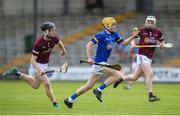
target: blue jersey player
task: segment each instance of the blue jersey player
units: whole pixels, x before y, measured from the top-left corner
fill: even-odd
[[[118,80],[122,78],[122,74],[118,71],[110,68],[93,65],[94,63],[95,62],[103,64],[107,64],[108,59],[110,55],[114,44],[116,43],[124,45],[126,45],[131,42],[130,41],[134,39],[135,37],[139,32],[133,33],[133,35],[127,39],[126,40],[122,39],[121,39],[120,35],[116,32],[116,24],[117,26],[115,19],[112,17],[107,17],[102,20],[102,23],[104,27],[104,31],[101,32],[92,37],[91,41],[86,45],[86,50],[89,63],[92,64],[92,69],[91,67],[92,74],[86,84],[81,87],[74,93],[66,99],[64,101],[65,105],[69,108],[72,108],[74,100],[82,94],[91,89],[96,82],[100,80],[101,75],[103,74],[107,75],[108,78],[97,88],[93,89],[93,92],[98,100],[101,102],[102,102],[101,93],[102,95],[102,90],[106,88],[108,86],[112,84]],[[98,45],[96,52],[96,54],[94,58],[92,58],[92,48],[94,45]]]

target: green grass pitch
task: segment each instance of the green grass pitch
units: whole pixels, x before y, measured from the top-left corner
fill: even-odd
[[[161,97],[161,101],[152,103],[147,102],[147,96],[144,83],[135,83],[131,91],[123,90],[122,88],[125,84],[125,83],[121,85],[115,89],[111,86],[104,90],[102,95],[103,99],[103,103],[101,103],[96,99],[91,90],[81,96],[75,101],[73,109],[69,109],[63,104],[63,100],[68,96],[72,94],[78,87],[82,86],[86,82],[52,82],[52,86],[54,90],[55,95],[61,106],[58,110],[53,108],[51,103],[45,94],[43,85],[40,86],[40,88],[35,90],[28,86],[25,82],[21,81],[4,81],[0,80],[0,115],[4,115],[9,114],[7,115],[15,114],[19,115],[32,114],[41,115],[39,114],[50,115],[58,115],[56,114],[72,115],[76,114],[77,115],[105,115],[103,114],[115,115],[119,114],[124,115],[141,115],[139,114],[147,115],[145,114],[154,115],[152,114],[161,115],[180,115],[180,83],[174,84],[170,84],[164,83],[166,84],[154,83],[154,90],[157,95]],[[101,83],[99,83],[94,86],[96,87]]]

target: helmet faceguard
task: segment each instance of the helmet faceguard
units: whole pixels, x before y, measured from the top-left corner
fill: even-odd
[[[149,28],[155,28],[156,26],[156,20],[155,16],[147,16],[145,23],[145,26]]]

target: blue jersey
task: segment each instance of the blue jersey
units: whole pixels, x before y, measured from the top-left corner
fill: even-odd
[[[113,46],[115,42],[119,43],[119,44],[123,42],[124,40],[120,38],[120,36],[117,32],[111,33],[113,34],[109,34],[105,31],[103,31],[99,33],[94,36],[93,37],[91,40],[94,44],[98,44],[97,51],[96,49],[96,54],[94,60],[96,62],[107,62],[108,59],[111,53]]]
[[[139,48],[132,48],[132,53],[134,54],[138,54]]]
[[[135,54],[138,54],[139,48],[133,48],[132,47],[131,52],[133,55],[133,62],[137,62],[137,55]]]

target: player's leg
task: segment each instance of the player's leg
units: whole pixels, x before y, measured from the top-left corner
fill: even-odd
[[[104,67],[102,71],[103,73],[107,75],[108,78],[103,82],[105,83],[102,83],[99,87],[94,89],[93,92],[96,96],[97,99],[101,102],[102,102],[101,95],[103,90],[108,86],[119,80],[121,77],[122,79],[122,74],[120,72],[110,68]]]
[[[34,77],[27,75],[23,73],[21,73],[20,78],[22,79],[33,88],[36,89],[38,89],[41,83],[41,81],[37,78],[36,74]]]
[[[58,108],[59,106],[55,98],[55,96],[53,90],[51,86],[50,80],[48,79],[47,75],[42,75],[44,76],[38,76],[38,79],[41,80],[41,81],[44,85],[45,86],[45,90],[46,94],[51,101],[54,107]]]
[[[134,72],[134,73],[127,75],[124,76],[123,79],[121,79],[114,83],[114,88],[115,88],[123,81],[136,81],[139,77],[143,75],[143,71],[141,67],[139,65]]]
[[[135,58],[132,64],[130,69],[132,74],[133,73],[134,73],[137,67],[138,67],[138,63],[137,65],[136,60],[138,58]],[[126,90],[130,90],[132,87],[133,81],[128,81],[127,85],[123,88]]]
[[[15,75],[19,77],[24,80],[26,81],[24,82],[27,82],[32,88],[37,89],[39,87],[40,83],[41,83],[39,79],[35,78],[34,78],[31,76],[25,74],[19,71],[20,70],[16,67],[13,67],[3,73],[3,76]]]
[[[79,96],[89,90],[92,89],[92,88],[97,81],[99,81],[100,77],[98,76],[100,75],[92,74],[91,78],[88,80],[86,84],[79,88],[76,92],[78,96]]]
[[[123,73],[116,70],[109,68],[104,67],[103,70],[103,71],[108,77],[105,81],[104,83],[108,86],[115,82],[121,78],[122,78],[123,75],[121,74]]]
[[[73,103],[77,97],[78,97],[92,88],[97,81],[99,81],[100,77],[96,74],[93,73],[91,77],[92,78],[89,78],[85,85],[84,85],[78,89],[76,89],[78,90],[66,99],[65,98],[64,102],[67,106],[68,108],[72,108],[73,107]]]
[[[142,63],[141,66],[144,73],[145,79],[146,87],[149,97],[149,101],[158,101],[161,99],[153,95],[153,90],[152,83],[153,73],[151,65],[151,62],[145,62],[147,63]]]
[[[139,67],[141,66],[137,67],[135,71],[134,72],[134,73],[124,76],[123,80],[126,81],[136,81],[139,77],[143,75],[144,72],[143,71],[141,67]]]

